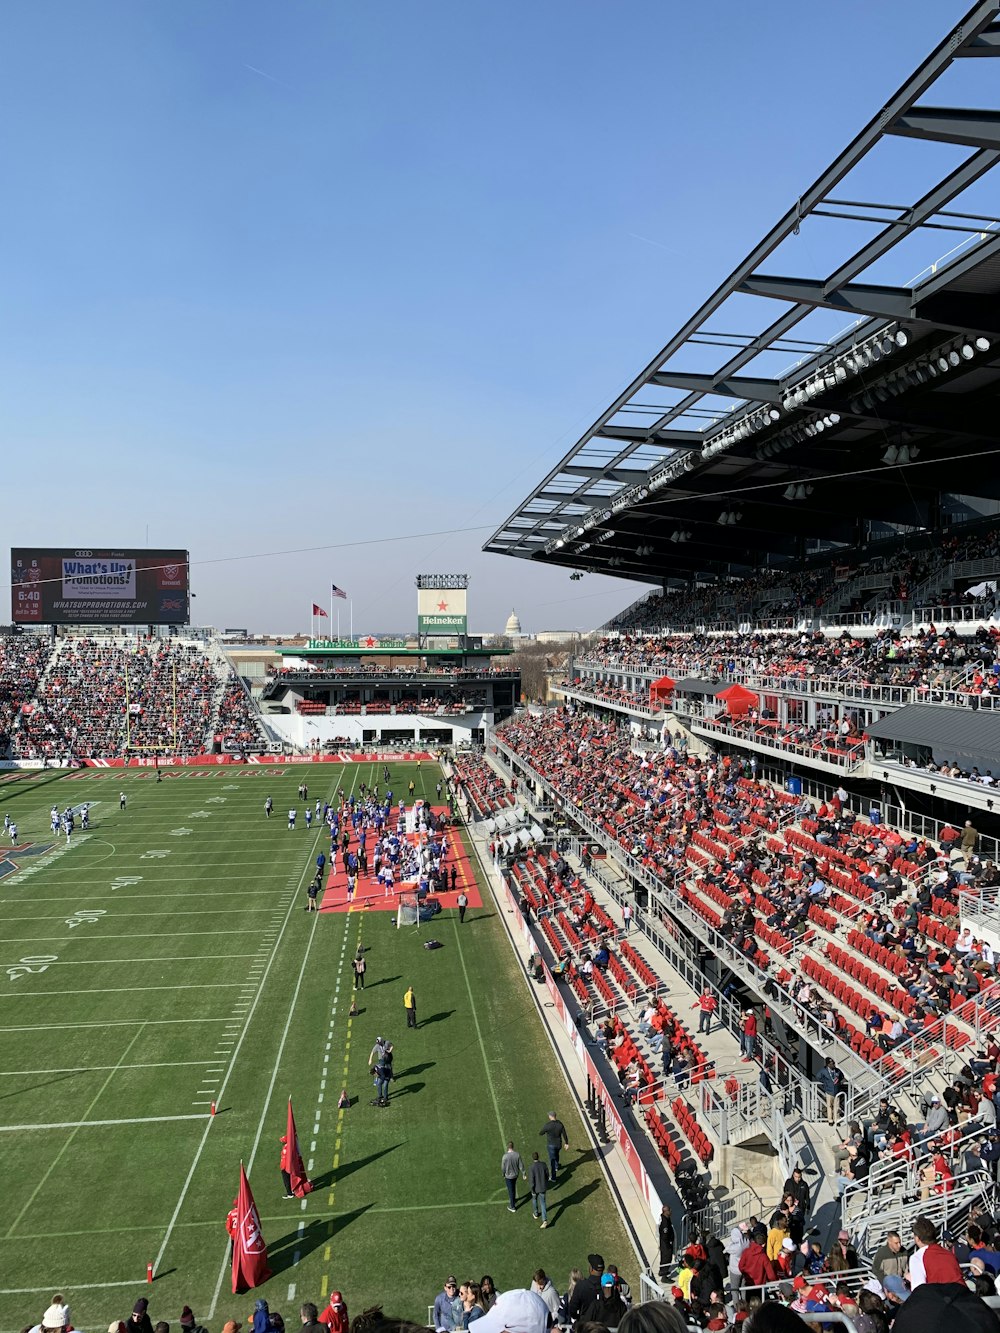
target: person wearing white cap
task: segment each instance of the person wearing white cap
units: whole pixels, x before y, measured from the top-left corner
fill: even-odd
[[[939,1135],[947,1129],[949,1124],[947,1109],[942,1105],[940,1097],[936,1093],[930,1098],[930,1103],[923,1126],[918,1131],[921,1139],[925,1141]]]
[[[476,1333],[547,1333],[549,1320],[549,1308],[539,1294],[526,1289],[513,1289],[499,1294],[493,1307],[487,1314],[476,1321],[477,1326]]]

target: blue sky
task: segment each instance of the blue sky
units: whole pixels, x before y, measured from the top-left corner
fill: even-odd
[[[353,594],[355,629],[410,628],[415,622],[414,573],[433,570],[469,572],[472,628],[498,629],[515,605],[526,629],[591,627],[641,592],[634,584],[548,571],[480,552],[480,544],[967,9],[951,0],[838,0],[834,6],[783,0],[705,5],[544,0],[527,3],[280,0],[12,0],[0,21],[0,96],[5,207],[0,217],[2,415],[7,473],[6,539],[11,545],[145,545],[190,547],[198,622],[290,631],[307,627],[309,602],[324,602],[331,578]],[[479,526],[477,532],[266,558],[235,557]]]

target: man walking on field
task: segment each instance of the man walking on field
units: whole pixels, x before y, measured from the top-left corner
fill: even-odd
[[[560,1153],[563,1146],[569,1148],[568,1137],[564,1126],[553,1111],[549,1111],[546,1123],[539,1133],[546,1137],[546,1142],[549,1166],[549,1174],[551,1183],[555,1183],[560,1164]]]
[[[404,995],[404,1008],[406,1013],[407,1027],[412,1028],[417,1028],[416,1007],[416,1003],[415,994],[411,984]]]
[[[508,1141],[507,1150],[503,1155],[501,1161],[501,1170],[508,1193],[508,1211],[514,1213],[516,1209],[516,1184],[519,1174],[523,1180],[527,1180],[524,1164],[519,1154],[515,1149],[513,1141]]]

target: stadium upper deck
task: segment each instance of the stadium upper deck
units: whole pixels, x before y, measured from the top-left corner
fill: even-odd
[[[809,551],[850,552],[894,531],[932,533],[971,514],[993,512],[1000,497],[994,428],[1000,379],[997,303],[1000,287],[1000,223],[983,206],[983,182],[1000,159],[1000,116],[996,80],[977,79],[976,68],[1000,53],[999,0],[981,0],[577,443],[488,541],[485,550],[674,587],[772,569],[801,570]],[[911,203],[871,198],[870,183],[892,156],[906,158],[907,179],[924,172],[925,189]],[[974,109],[934,105],[934,90],[947,72],[973,102],[984,92],[991,105]],[[804,275],[800,267],[809,253],[830,258],[827,270]],[[810,232],[808,251],[795,241]]]

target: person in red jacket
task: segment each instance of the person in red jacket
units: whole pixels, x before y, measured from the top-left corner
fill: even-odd
[[[341,1293],[337,1291],[332,1291],[327,1307],[318,1315],[318,1322],[327,1326],[331,1333],[348,1333],[349,1325],[349,1318],[347,1308]]]
[[[699,1033],[709,1033],[711,1029],[712,1019],[717,1007],[716,997],[706,989],[691,1007],[699,1009]]]
[[[765,1247],[767,1232],[762,1228],[755,1228],[749,1244],[740,1257],[738,1268],[744,1279],[744,1286],[760,1286],[768,1282],[776,1281],[779,1275],[773,1263],[768,1257]]]
[[[909,1260],[908,1270],[911,1292],[925,1283],[964,1283],[964,1276],[954,1253],[938,1244],[935,1224],[924,1215],[919,1215],[914,1221],[912,1230],[916,1247]]]

